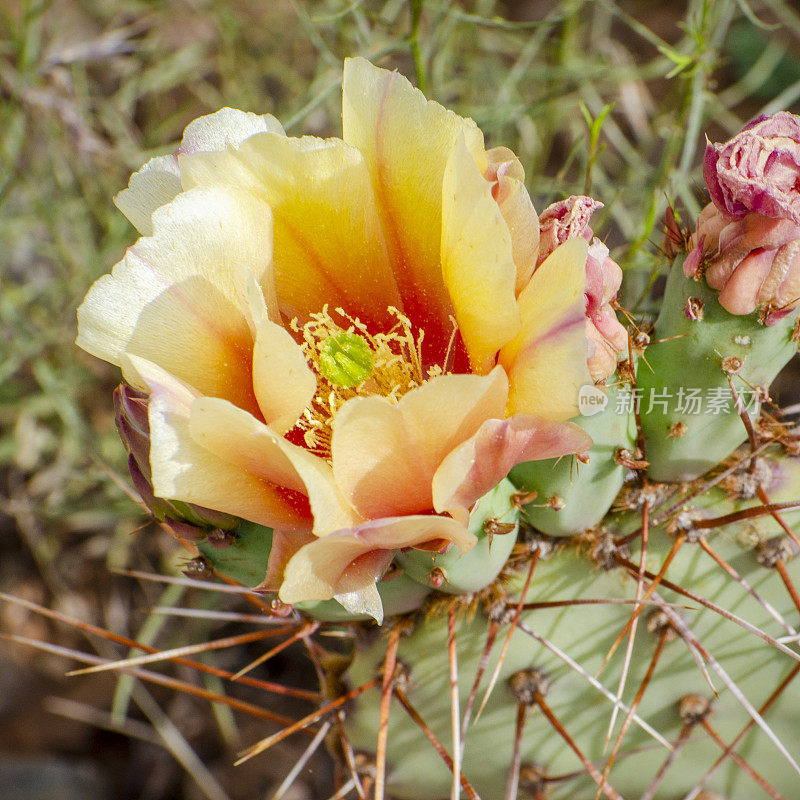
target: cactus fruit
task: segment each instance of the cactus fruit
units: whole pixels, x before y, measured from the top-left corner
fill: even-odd
[[[339,652],[306,641],[330,704],[249,750],[251,756],[335,710],[339,736],[328,744],[352,775],[348,791],[407,800],[619,798],[793,798],[800,783],[799,712],[792,680],[799,672],[800,541],[791,526],[800,520],[800,449],[795,428],[763,411],[770,382],[796,351],[795,320],[800,294],[800,121],[790,115],[757,122],[705,155],[712,201],[671,268],[655,329],[630,341],[614,310],[622,272],[587,225],[596,201],[572,196],[535,215],[518,158],[503,147],[486,150],[478,126],[429,102],[403,78],[354,58],[344,72],[344,140],[289,139],[274,119],[230,110],[207,118],[187,136],[171,168],[170,198],[148,196],[141,174],[119,200],[144,235],[115,269],[93,287],[80,311],[80,344],[121,367],[130,385],[117,393],[119,424],[137,484],[153,511],[199,552],[196,568],[262,592],[300,639],[324,627],[339,633]]]

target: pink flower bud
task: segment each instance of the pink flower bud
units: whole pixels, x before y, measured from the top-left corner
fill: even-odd
[[[701,263],[705,264],[705,277],[709,286],[720,291],[719,300],[722,306],[731,313],[739,315],[751,314],[760,307],[763,321],[768,325],[773,324],[800,305],[800,226],[788,219],[777,219],[753,212],[737,218],[720,211],[714,204],[709,204],[700,215],[693,248],[684,265],[684,272],[689,276],[696,273]]]
[[[707,144],[704,160],[704,177],[714,203],[719,210],[735,218],[740,218],[751,212],[775,219],[786,219],[800,225],[800,117],[786,112],[780,112],[772,116],[760,116],[747,125],[742,131],[727,142],[720,144]]]
[[[558,247],[569,239],[581,237],[590,242],[586,267],[586,331],[590,346],[587,364],[593,380],[600,381],[612,374],[616,368],[618,354],[624,352],[627,346],[627,331],[619,322],[611,305],[619,290],[622,278],[621,268],[609,256],[609,250],[601,241],[593,237],[593,232],[589,224],[590,217],[596,209],[602,207],[602,203],[585,196],[572,196],[568,199],[549,205],[540,216],[539,264]]]
[[[538,265],[542,263],[553,251],[558,246],[569,239],[580,236],[590,241],[594,235],[589,225],[589,220],[595,210],[602,207],[602,203],[586,196],[571,196],[566,199],[552,204],[544,210],[539,219],[540,233]]]

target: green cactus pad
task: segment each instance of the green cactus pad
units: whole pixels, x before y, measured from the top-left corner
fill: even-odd
[[[647,347],[637,369],[637,386],[641,394],[641,415],[649,477],[661,481],[692,480],[717,465],[745,440],[746,432],[732,400],[723,362],[726,358],[738,358],[743,366],[731,380],[754,419],[758,414],[758,401],[752,402],[754,388],[767,387],[798,349],[792,335],[797,314],[793,313],[769,328],[762,325],[755,314],[740,316],[729,314],[719,303],[717,294],[702,282],[683,276],[681,256],[671,267],[661,309],[652,338],[654,343]],[[696,319],[690,319],[685,310],[690,299],[702,310]],[[701,413],[690,413],[695,403],[687,393],[695,389],[701,403]],[[709,410],[722,407],[727,399],[725,410]]]
[[[519,511],[510,501],[515,487],[507,480],[503,480],[497,487],[482,497],[470,515],[469,528],[478,538],[478,542],[468,553],[462,554],[454,547],[445,554],[437,554],[416,550],[410,550],[395,557],[395,561],[410,578],[426,586],[433,587],[450,594],[458,594],[476,592],[493,582],[505,564],[517,539],[517,525]],[[511,528],[501,533],[491,533],[486,523],[494,520]]]
[[[635,599],[637,581],[621,568],[601,570],[576,543],[569,541],[536,565],[526,602],[566,601],[566,605],[525,611],[521,620],[540,640],[519,629],[513,634],[499,680],[480,718],[468,727],[462,772],[483,800],[504,798],[518,707],[508,682],[516,671],[532,667],[545,671],[552,683],[545,702],[583,753],[602,769],[611,748],[603,748],[613,702],[540,641],[544,639],[600,681],[612,697],[617,691],[625,649],[625,641],[602,670],[603,660],[634,608],[620,603],[577,604],[576,600]],[[759,708],[799,662],[728,619],[662,585],[655,594],[679,613],[706,652],[714,658],[754,707]],[[446,618],[422,615],[410,636],[401,638],[397,657],[407,671],[405,694],[447,750],[452,753]],[[389,720],[387,781],[391,796],[405,800],[445,800],[450,797],[451,773],[402,706],[393,701]],[[675,742],[683,725],[677,705],[690,693],[711,699],[714,694],[685,641],[680,636],[666,643],[636,714],[668,742]],[[788,635],[786,628],[694,542],[681,545],[665,578],[734,613],[772,636]],[[790,626],[799,627],[798,611],[777,572],[755,561],[752,539],[767,539],[781,531],[774,519],[763,517],[708,533],[708,542]],[[530,707],[520,748],[523,764],[536,764],[549,776],[573,776],[547,783],[547,800],[594,798],[597,787],[578,759],[538,708]],[[669,754],[667,748],[634,721],[609,776],[610,785],[625,798],[640,798]],[[698,723],[662,781],[655,798],[668,800],[686,796],[723,751]],[[795,797],[800,777],[763,730],[755,725],[737,751],[786,798]],[[456,630],[460,709],[462,714],[487,637],[487,618],[480,613],[474,618],[461,618]],[[790,685],[764,716],[770,728],[799,763],[800,706],[796,686]],[[718,694],[709,720],[715,731],[727,744],[751,718],[713,667],[706,666]],[[364,693],[355,703],[347,718],[347,735],[356,750],[374,753],[379,714],[378,689]],[[660,634],[647,629],[648,607],[640,617],[623,702],[631,703],[651,662]],[[727,758],[706,785],[729,800],[753,800],[766,795],[740,767]],[[360,646],[346,677],[355,687],[377,675],[387,646],[383,638]],[[646,565],[657,574],[675,539],[661,528],[650,531]],[[791,461],[775,487],[773,500],[795,499],[800,493],[800,465]],[[478,695],[479,705],[509,628],[501,624]],[[751,503],[719,501],[724,493],[718,490],[713,512],[718,515]],[[509,587],[514,601],[525,573],[520,572]],[[800,581],[800,558],[787,564],[793,578]],[[641,518],[631,513],[619,521],[627,528]],[[784,515],[789,525],[800,521],[798,513]],[[635,547],[628,559],[638,566],[639,552]],[[626,714],[621,711],[613,735]],[[796,642],[787,646],[799,653]]]
[[[592,438],[594,443],[589,452],[589,463],[583,464],[569,457],[520,464],[511,471],[509,478],[520,491],[537,493],[536,499],[523,507],[523,517],[537,529],[551,536],[573,535],[598,524],[610,507],[623,485],[626,469],[614,460],[615,451],[619,448],[633,449],[636,435],[635,421],[617,385],[611,385],[607,391],[607,400],[604,410],[592,416],[579,417],[572,420],[583,428]],[[544,504],[555,495],[563,502],[563,507],[558,510]]]

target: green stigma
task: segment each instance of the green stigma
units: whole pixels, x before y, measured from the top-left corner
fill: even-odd
[[[373,354],[367,341],[362,337],[353,333],[343,332],[329,337],[322,343],[319,354],[319,369],[323,376],[334,385],[346,388],[353,388],[368,378],[373,370]]]

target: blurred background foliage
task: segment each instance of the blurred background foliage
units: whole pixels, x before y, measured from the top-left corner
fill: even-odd
[[[506,144],[520,155],[537,209],[568,194],[590,192],[606,204],[593,225],[627,270],[625,302],[632,308],[661,266],[661,219],[670,201],[690,220],[703,204],[699,167],[705,137],[724,139],[757,113],[800,109],[800,13],[790,0],[592,0],[262,0],[172,0],[0,0],[0,588],[131,636],[143,635],[167,645],[176,627],[147,612],[156,602],[178,602],[178,589],[159,599],[158,589],[113,572],[126,566],[171,573],[186,557],[166,533],[151,526],[130,493],[123,451],[115,435],[110,392],[118,379],[116,370],[75,349],[75,309],[91,283],[119,259],[136,234],[110,201],[147,157],[171,151],[188,121],[226,105],[279,116],[290,134],[340,134],[340,88],[342,58],[357,54],[407,74],[433,98],[478,121],[491,145]],[[125,710],[129,689],[101,679],[63,681],[66,660],[40,657],[3,644],[0,665],[0,796],[4,773],[38,753],[59,753],[84,772],[59,776],[62,800],[69,800],[70,779],[96,787],[95,798],[261,797],[288,761],[229,769],[241,733],[221,711],[212,725],[207,708],[179,695],[137,703],[153,729],[91,710],[108,708],[116,691],[116,711]],[[0,625],[4,631],[73,644],[79,635],[2,603]],[[299,668],[289,653],[269,666],[269,675],[297,682]],[[196,620],[182,626],[182,642],[209,635],[209,623]],[[189,750],[163,745],[173,720]],[[122,729],[126,736],[101,738],[87,722]],[[311,780],[298,798],[329,796]],[[219,778],[201,772],[190,754],[199,754]],[[173,759],[182,755],[194,779],[183,778]],[[53,723],[53,711],[79,721]],[[182,599],[189,605],[205,602],[191,593]],[[53,707],[52,693],[73,706]]]

